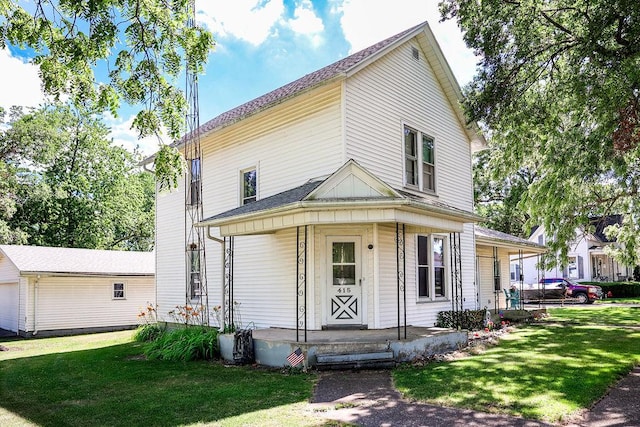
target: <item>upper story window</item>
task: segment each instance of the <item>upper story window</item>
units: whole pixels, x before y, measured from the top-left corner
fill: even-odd
[[[199,205],[200,201],[201,189],[201,169],[200,158],[195,158],[190,160],[190,181],[189,192],[187,200],[189,205],[194,206]]]
[[[446,261],[446,249],[447,241],[445,236],[433,235],[417,235],[417,282],[418,298],[421,300],[441,298],[446,297],[448,265]]]
[[[422,191],[435,192],[435,168],[434,139],[427,135],[405,125],[404,130],[404,145],[405,165],[404,169],[405,175],[405,185],[417,188]]]
[[[241,171],[241,205],[244,205],[248,203],[255,202],[257,197],[257,168],[252,168]]]

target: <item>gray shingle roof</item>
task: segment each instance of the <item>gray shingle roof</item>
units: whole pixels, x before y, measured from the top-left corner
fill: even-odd
[[[226,211],[203,220],[203,222],[231,217],[271,209],[301,201],[325,180],[319,180],[317,181],[310,181],[300,186],[271,196],[263,199],[259,199],[254,202]]]
[[[115,251],[69,248],[11,245],[0,245],[0,251],[22,272],[60,273],[73,274],[104,275],[155,275],[155,258],[153,252]]]
[[[426,21],[413,27],[331,64],[298,79],[248,102],[221,114],[200,126],[200,135],[236,122],[273,105],[277,104],[302,92],[316,86],[350,70],[391,44],[409,34],[426,25]],[[173,145],[180,145],[189,138],[186,136]]]

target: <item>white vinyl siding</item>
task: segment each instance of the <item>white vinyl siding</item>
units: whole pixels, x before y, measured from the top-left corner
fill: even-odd
[[[340,84],[333,84],[270,109],[268,115],[260,114],[245,120],[241,128],[232,126],[202,138],[203,162],[202,166],[204,218],[235,208],[239,205],[239,172],[259,163],[258,177],[259,195],[261,199],[303,184],[311,178],[325,176],[334,171],[343,164],[342,135],[341,123]],[[243,236],[235,238],[234,267],[234,298],[238,304],[236,313],[241,315],[244,325],[295,327],[295,235],[293,229],[267,236]],[[184,200],[183,189],[173,193],[159,195],[157,203],[157,261],[158,304],[166,319],[166,312],[177,305],[185,304]],[[222,278],[220,255],[221,245],[208,239],[206,245],[208,299],[211,308],[221,304]],[[210,231],[217,237],[219,232],[215,228]],[[281,111],[283,116],[276,115],[275,111]]]
[[[347,158],[353,158],[370,171],[392,186],[400,188],[404,185],[403,148],[402,132],[404,124],[422,132],[435,140],[436,183],[439,200],[443,202],[468,211],[473,211],[473,201],[470,145],[462,123],[458,119],[423,54],[418,61],[414,60],[411,53],[412,47],[420,48],[416,41],[412,40],[402,45],[382,58],[350,77],[345,84],[346,143]]]
[[[19,293],[19,287],[18,283],[0,283],[0,329],[10,330],[10,331],[18,332],[18,315]]]
[[[141,307],[145,307],[152,300],[154,293],[153,278],[144,278],[126,277],[127,288],[127,299],[113,299],[113,284],[125,282],[118,278],[64,277],[43,277],[38,280],[32,277],[29,281],[30,294],[28,332],[39,331],[53,331],[74,329],[130,326],[138,324],[139,320],[137,316]]]
[[[155,247],[156,257],[156,303],[158,307],[158,315],[160,320],[170,320],[167,312],[174,309],[176,305],[186,305],[186,273],[185,260],[186,256],[185,229],[185,211],[184,180],[180,180],[178,188],[170,192],[161,192],[156,194],[156,243]],[[203,201],[206,205],[206,197]]]

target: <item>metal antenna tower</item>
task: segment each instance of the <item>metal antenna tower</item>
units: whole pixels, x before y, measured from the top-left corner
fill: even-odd
[[[188,169],[185,178],[185,260],[186,281],[185,298],[187,305],[199,305],[199,317],[204,325],[209,325],[208,298],[206,267],[205,234],[204,228],[195,226],[203,219],[202,188],[202,160],[201,156],[198,89],[198,80],[197,71],[186,54],[186,96],[188,107],[186,114],[186,133],[184,154]],[[195,28],[195,0],[190,0],[187,23],[189,28]]]

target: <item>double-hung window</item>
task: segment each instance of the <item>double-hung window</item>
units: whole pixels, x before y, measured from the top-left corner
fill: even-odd
[[[446,251],[447,240],[445,236],[433,235],[418,235],[416,248],[417,256],[417,288],[419,300],[431,300],[446,297],[448,270],[448,266],[446,258],[447,250]]]
[[[197,206],[200,204],[201,186],[201,169],[200,158],[194,158],[190,160],[190,184],[188,198],[187,200],[189,205],[193,206]]]
[[[200,251],[196,245],[192,245],[187,252],[188,257],[189,269],[189,295],[191,299],[197,299],[202,296],[201,278],[200,261]]]
[[[241,206],[256,201],[257,197],[257,168],[252,168],[241,171]]]
[[[434,139],[431,137],[417,130],[404,125],[404,152],[405,160],[404,165],[405,179],[405,184],[410,187],[415,187],[422,191],[431,192],[435,192],[435,168]]]
[[[125,283],[121,282],[116,282],[112,284],[112,299],[125,299]]]

